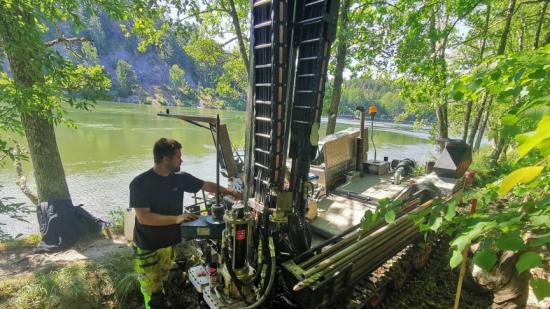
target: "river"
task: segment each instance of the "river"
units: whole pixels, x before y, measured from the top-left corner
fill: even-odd
[[[136,175],[152,166],[152,145],[159,137],[171,137],[181,142],[183,146],[183,170],[205,180],[215,181],[215,150],[210,132],[204,129],[179,120],[156,116],[157,112],[164,111],[166,107],[112,103],[100,103],[91,111],[70,109],[68,117],[76,123],[77,129],[60,126],[56,128],[57,140],[73,202],[84,206],[91,213],[109,221],[108,211],[118,208],[126,208],[128,204],[128,184]],[[377,159],[387,155],[391,159],[411,158],[421,162],[432,159],[436,153],[436,147],[429,143],[427,131],[415,131],[412,127],[385,123],[374,123],[374,140],[377,151]],[[0,168],[0,198],[10,198],[11,202],[30,203],[15,184],[16,174],[10,161]],[[245,123],[246,116],[244,112],[220,111],[221,122],[227,124],[232,143],[242,147],[244,143]],[[24,216],[30,223],[20,222],[0,214],[0,230],[12,235],[38,233],[35,213]],[[171,108],[172,113],[198,114],[215,116],[217,111],[177,108]],[[347,120],[337,125],[337,131],[352,126],[358,126],[358,122]],[[24,162],[25,173],[29,176],[29,186],[34,189],[30,163]],[[325,132],[325,125],[321,125],[321,133]],[[372,158],[374,152],[369,152],[368,159]],[[189,202],[189,194],[185,200]]]

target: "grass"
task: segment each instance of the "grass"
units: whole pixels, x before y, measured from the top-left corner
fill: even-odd
[[[18,275],[13,277],[0,280],[0,308],[73,308],[77,306],[81,308],[136,308],[139,303],[139,284],[132,270],[132,257],[131,252],[125,250],[106,257],[100,261],[81,261],[62,266],[58,266],[28,274]]]
[[[108,228],[110,233],[114,233],[118,235],[123,235],[124,231],[124,219],[125,211],[121,208],[116,208],[116,209],[108,211],[108,215],[111,219],[107,227]]]
[[[41,239],[41,235],[39,234],[32,234],[27,236],[18,238],[3,239],[0,243],[0,253],[6,251],[6,250],[19,249],[24,249],[28,247],[36,246],[40,241]]]

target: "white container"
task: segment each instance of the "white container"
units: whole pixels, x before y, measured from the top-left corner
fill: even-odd
[[[133,233],[135,222],[135,216],[136,216],[134,208],[128,208],[125,210],[124,219],[124,234],[125,238],[129,241],[133,241]]]

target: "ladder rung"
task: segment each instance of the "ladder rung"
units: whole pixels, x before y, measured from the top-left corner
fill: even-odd
[[[304,20],[298,22],[298,24],[304,25],[305,24],[310,24],[319,22],[323,20],[323,16],[319,17],[316,17]]]
[[[256,65],[255,68],[259,69],[268,68],[269,68],[273,65],[271,64],[264,64],[260,65]]]
[[[305,4],[305,8],[306,7],[314,5],[325,2],[325,0],[319,0],[315,1]]]
[[[298,58],[299,61],[303,61],[312,60],[318,59],[320,57],[314,56],[310,57],[308,57]]]
[[[255,2],[253,5],[253,7],[257,7],[273,2],[270,0],[262,0]]]
[[[255,162],[254,165],[266,170],[271,170],[270,168],[257,162]]]
[[[311,108],[310,106],[306,106],[296,105],[298,106],[294,106],[294,108],[303,109],[311,109]]]
[[[254,134],[259,137],[261,137],[270,139],[271,137],[269,134],[259,133]]]
[[[255,117],[255,120],[267,122],[271,122],[272,120],[270,118],[264,117]]]
[[[269,185],[269,182],[265,180],[259,179],[258,177],[254,177],[254,180],[257,181],[259,180],[260,181],[266,185]]]
[[[260,87],[269,87],[273,85],[270,83],[258,83],[260,84],[255,84],[255,86]]]
[[[271,102],[270,101],[256,100],[255,103],[260,104],[272,105],[271,104]]]
[[[271,47],[271,43],[265,43],[267,44],[263,44],[255,46],[254,49],[260,49],[269,48]]]
[[[300,78],[303,77],[312,77],[317,76],[317,74],[313,74],[313,73],[311,74],[299,74],[296,76]]]
[[[313,93],[313,91],[311,90],[296,90],[296,93]]]
[[[255,148],[255,151],[261,152],[266,154],[270,154],[270,152],[266,150],[259,148]]]
[[[317,42],[320,41],[320,38],[313,38],[315,39],[311,39],[305,40],[300,42],[300,44],[307,43]]]
[[[309,122],[305,121],[297,120],[293,120],[293,122],[301,124],[309,125]]]
[[[254,24],[254,29],[257,29],[269,26],[271,26],[271,20],[268,20],[268,21],[255,25]]]

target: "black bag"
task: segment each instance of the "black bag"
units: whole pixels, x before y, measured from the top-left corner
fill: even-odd
[[[95,217],[79,206],[75,207],[69,199],[57,199],[37,205],[37,216],[41,234],[42,234],[42,240],[34,250],[35,253],[55,252],[67,249],[75,243],[78,238],[86,234],[99,232],[103,225],[103,221]]]

